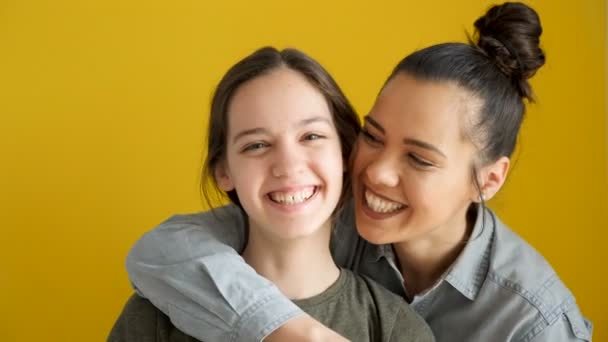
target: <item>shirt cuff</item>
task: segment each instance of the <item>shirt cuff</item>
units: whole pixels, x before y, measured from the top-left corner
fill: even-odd
[[[240,320],[237,324],[234,332],[230,339],[231,342],[242,342],[261,341],[278,328],[291,319],[304,313],[298,306],[288,299],[283,296],[278,296],[275,292],[262,298],[248,309],[242,316]]]

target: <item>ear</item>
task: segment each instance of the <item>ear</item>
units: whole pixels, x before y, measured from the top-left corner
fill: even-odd
[[[231,179],[230,173],[228,168],[225,162],[221,162],[216,168],[214,172],[214,175],[216,182],[221,190],[226,192],[234,190],[234,185]]]
[[[508,157],[503,156],[494,162],[481,168],[480,172],[478,173],[480,190],[484,197],[484,201],[487,201],[493,197],[500,189],[504,183],[509,170],[510,162]],[[473,201],[476,202],[480,202],[479,193],[476,188],[475,191]]]

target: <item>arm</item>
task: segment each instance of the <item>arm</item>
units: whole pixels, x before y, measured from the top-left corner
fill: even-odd
[[[208,341],[259,341],[284,323],[303,313],[271,283],[249,267],[235,250],[242,250],[245,240],[245,224],[244,217],[236,206],[230,205],[211,212],[193,215],[175,216],[143,236],[134,246],[127,257],[127,268],[130,279],[137,290],[168,316],[177,328],[198,339]]]
[[[175,216],[143,236],[134,246],[127,257],[127,271],[136,290],[167,315],[178,329],[200,340],[211,341],[259,341],[266,337],[265,341],[346,341],[345,339],[304,313],[272,284],[249,267],[235,250],[242,250],[245,243],[245,220],[240,210],[233,204],[210,212],[193,215]]]
[[[345,338],[307,315],[303,315],[289,321],[280,327],[263,340],[266,342],[281,342],[285,341],[296,342],[348,342],[348,339]]]

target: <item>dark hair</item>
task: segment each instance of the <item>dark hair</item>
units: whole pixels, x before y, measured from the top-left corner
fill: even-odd
[[[220,162],[225,159],[228,128],[228,110],[230,102],[237,89],[247,82],[279,68],[286,68],[299,72],[323,95],[328,104],[340,141],[343,160],[347,160],[352,150],[357,136],[360,130],[360,121],[355,111],[337,84],[327,71],[316,61],[304,53],[296,49],[290,48],[279,51],[273,47],[263,47],[238,62],[228,70],[216,88],[212,98],[207,140],[208,152],[202,169],[201,190],[209,206],[212,207],[210,188],[214,189],[216,193],[223,194],[219,189],[215,178],[214,173]],[[350,194],[350,177],[345,173],[341,199],[336,209],[340,209],[345,200]],[[226,193],[231,201],[242,208],[235,190]]]
[[[533,95],[528,80],[545,63],[545,56],[539,45],[539,38],[542,32],[540,20],[536,12],[525,4],[508,2],[490,8],[485,15],[474,21],[475,32],[468,44],[460,43],[448,43],[435,45],[415,52],[404,58],[395,68],[389,79],[402,72],[419,79],[454,82],[468,90],[477,99],[481,100],[478,115],[465,129],[465,133],[479,149],[478,162],[484,164],[492,162],[503,156],[510,157],[516,145],[518,134],[525,110],[524,98],[533,102]]]

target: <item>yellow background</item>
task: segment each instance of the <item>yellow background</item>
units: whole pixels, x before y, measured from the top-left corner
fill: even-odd
[[[220,1],[94,0],[36,1],[0,0],[0,261],[0,341],[103,341],[131,291],[123,263],[129,246],[144,232],[174,213],[202,210],[197,184],[208,104],[212,88],[231,64],[260,45],[294,46],[309,52],[331,71],[361,114],[368,111],[385,77],[400,58],[415,49],[442,41],[463,41],[474,20],[487,9],[491,1],[455,1]],[[575,294],[585,314],[595,322],[595,341],[608,341],[606,275],[608,216],[606,86],[606,2],[599,0],[563,1],[543,0],[531,2],[540,13],[545,30],[542,39],[549,61],[533,80],[539,102],[530,108],[514,169],[503,192],[492,204],[505,221],[543,253]]]

